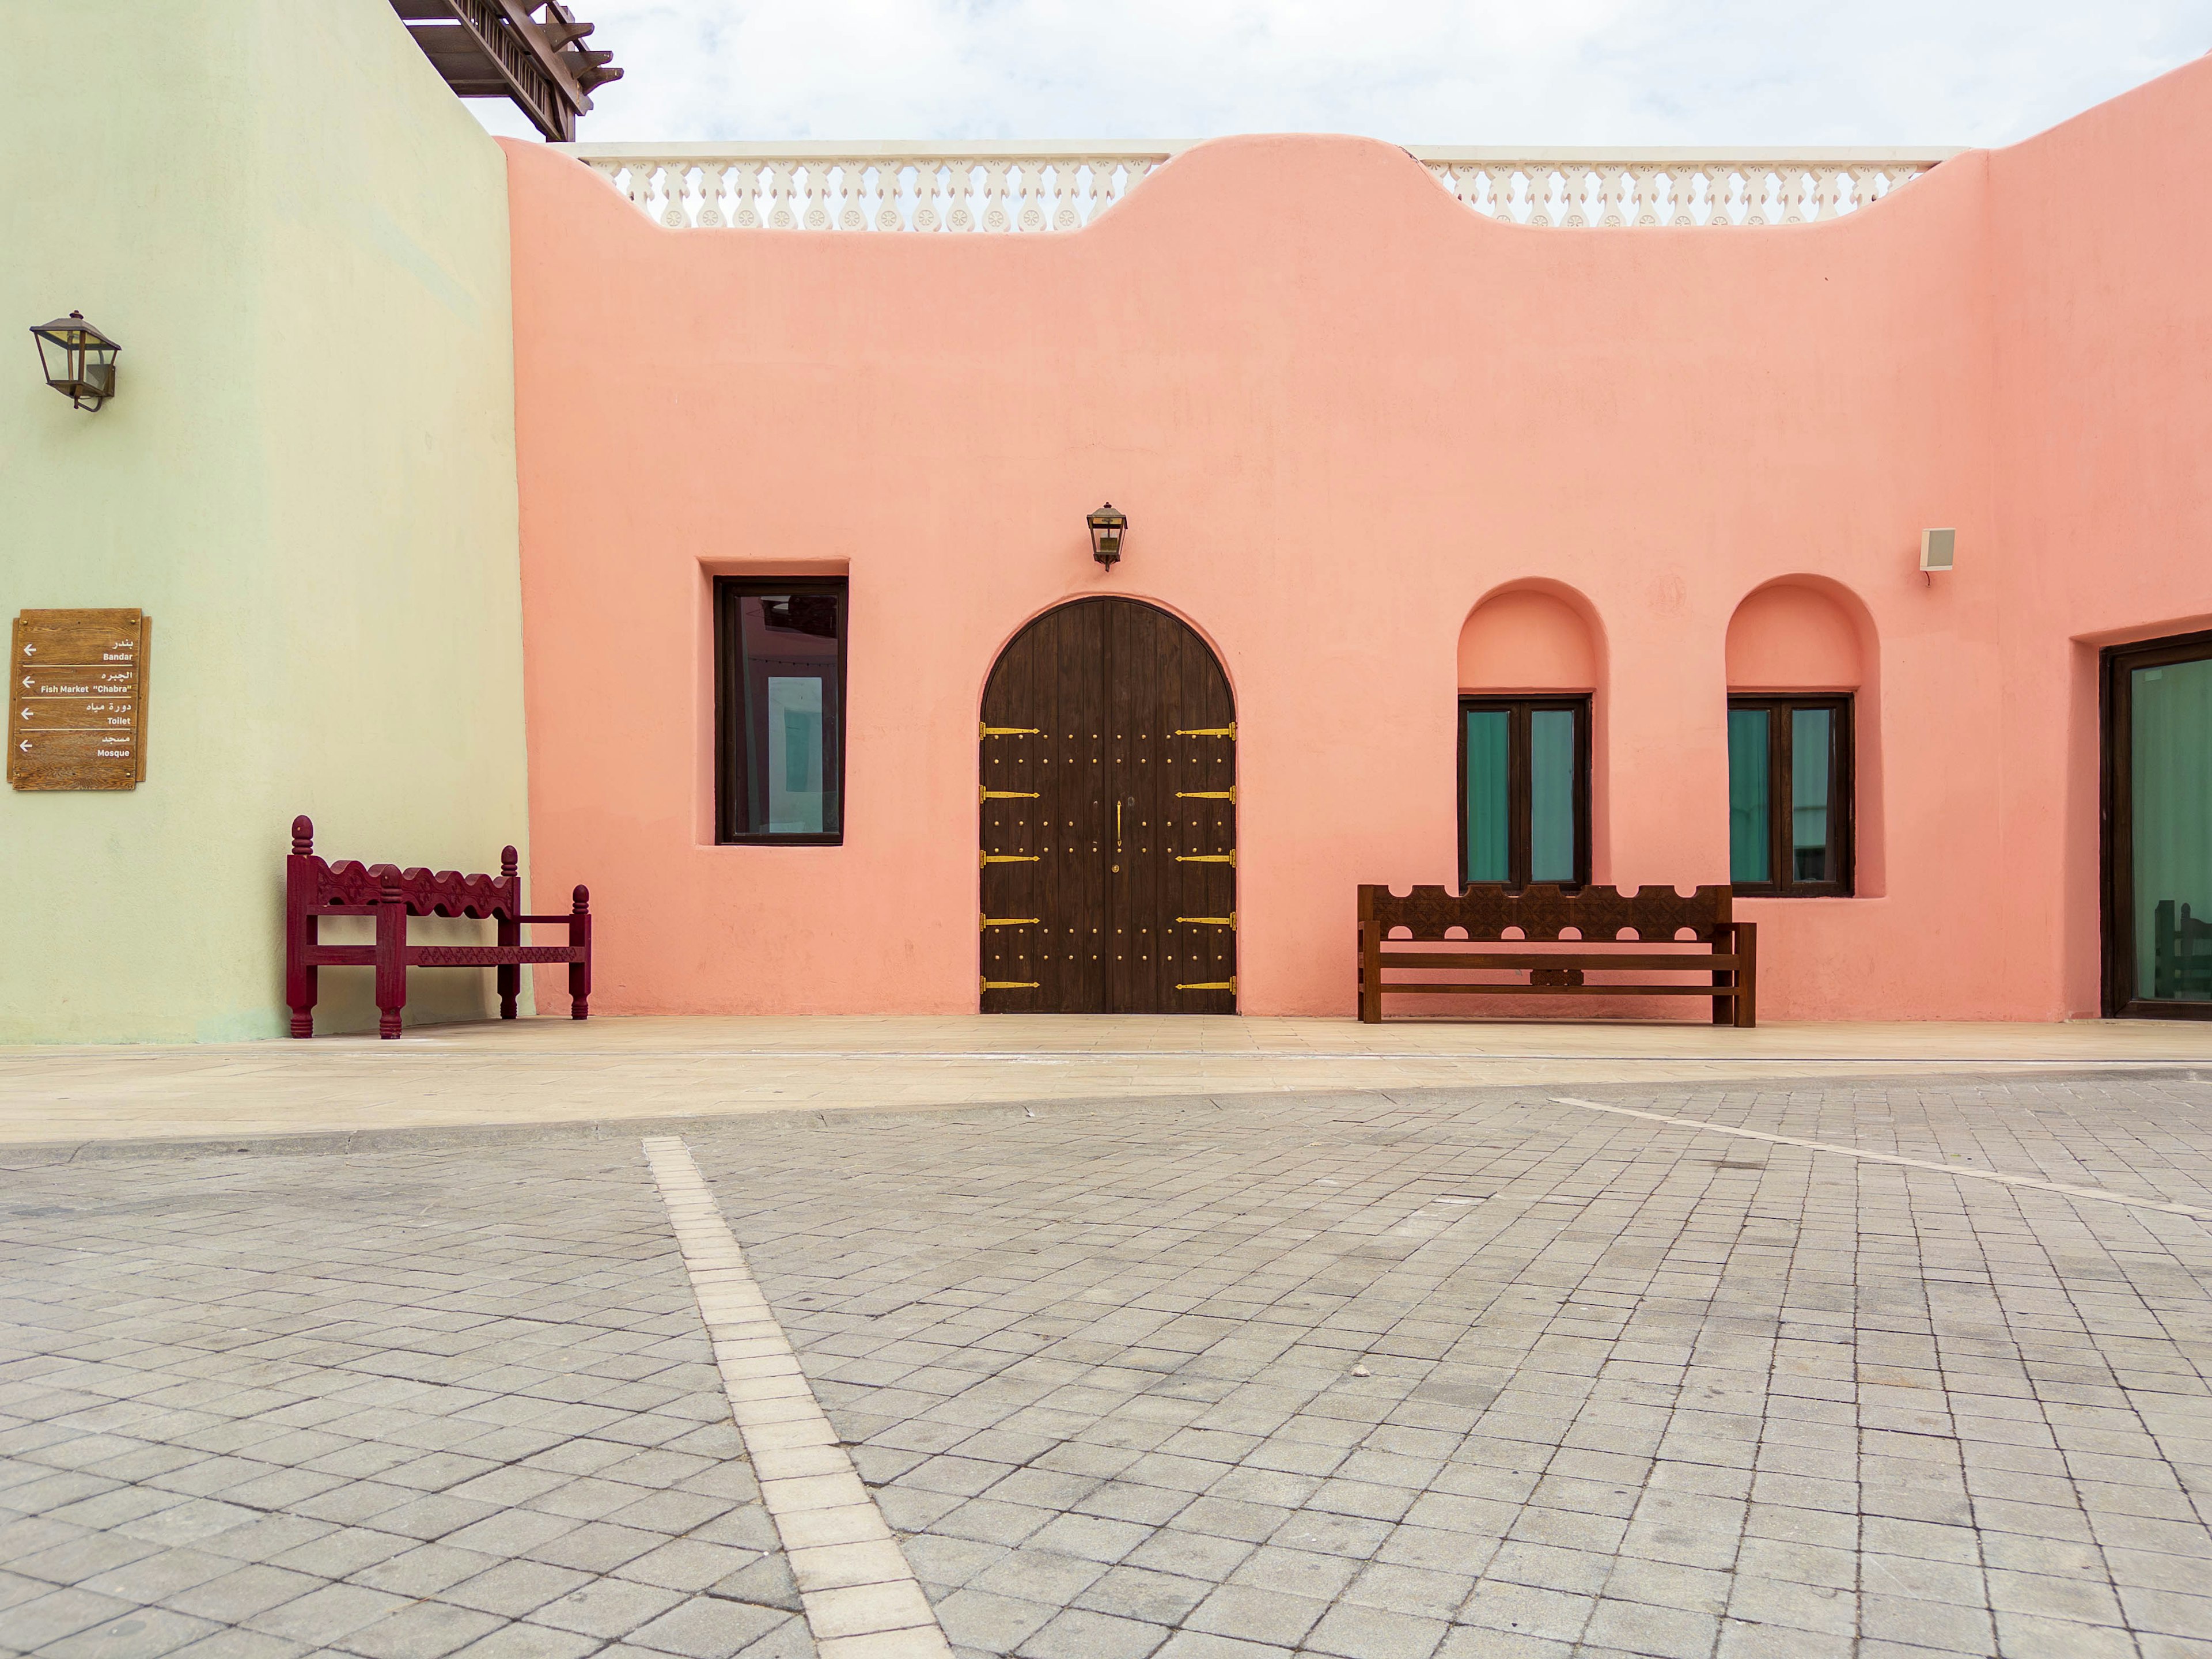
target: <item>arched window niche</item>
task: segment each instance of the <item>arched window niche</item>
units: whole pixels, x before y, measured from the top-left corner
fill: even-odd
[[[1461,882],[1610,881],[1605,632],[1593,605],[1577,590],[1544,578],[1504,583],[1484,595],[1464,620],[1458,641],[1457,778],[1457,868]]]
[[[1886,891],[1879,639],[1870,615],[1855,592],[1828,578],[1807,574],[1783,577],[1753,590],[1740,602],[1729,624],[1725,648],[1731,772],[1730,854],[1732,878],[1755,894],[1777,890],[1801,896],[1882,896]],[[1832,774],[1797,766],[1792,757],[1796,742],[1809,744],[1837,720],[1848,720],[1849,744]],[[1823,814],[1839,808],[1848,815],[1829,833],[1844,837],[1850,866],[1846,881],[1822,870],[1817,852],[1792,852],[1796,842],[1817,844]],[[1761,822],[1776,823],[1777,848],[1763,864],[1771,885],[1743,882],[1741,870],[1759,864]],[[1779,793],[1784,768],[1790,769],[1789,801],[1764,799],[1759,781]],[[1841,800],[1826,800],[1823,777],[1845,793]],[[1792,825],[1793,817],[1813,825],[1809,830]]]

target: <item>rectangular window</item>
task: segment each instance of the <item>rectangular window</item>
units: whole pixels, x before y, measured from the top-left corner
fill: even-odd
[[[1579,886],[1589,881],[1589,698],[1519,699],[1464,697],[1460,703],[1461,884],[1497,883],[1519,888],[1533,882]]]
[[[2105,1012],[2130,1017],[2212,1018],[2212,635],[2197,635],[2109,649],[2105,653]]]
[[[1852,891],[1850,698],[1832,696],[1796,698],[1731,697],[1728,713],[1730,881],[1739,894],[1790,896],[1844,896]]]
[[[766,580],[717,578],[715,590],[718,841],[724,842],[836,844],[842,842],[847,583],[842,580]]]

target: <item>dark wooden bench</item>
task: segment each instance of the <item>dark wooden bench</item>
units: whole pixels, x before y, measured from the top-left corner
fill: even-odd
[[[1713,1024],[1749,1028],[1756,1024],[1756,927],[1732,919],[1729,886],[1704,886],[1686,896],[1674,889],[1534,885],[1518,891],[1485,887],[1455,894],[1441,887],[1417,887],[1402,897],[1386,885],[1358,887],[1359,1018],[1364,1023],[1380,1023],[1384,997],[1408,995],[1684,995],[1711,998]],[[1587,982],[1591,971],[1633,974],[1632,980]],[[1571,931],[1569,948],[1536,948]],[[1389,937],[1402,927],[1406,939]]]
[[[515,1018],[523,964],[567,963],[572,1018],[586,1019],[591,984],[591,921],[586,886],[576,885],[570,914],[524,915],[515,848],[506,847],[497,877],[347,861],[328,863],[313,851],[313,822],[304,815],[295,818],[286,877],[286,999],[291,1011],[290,1036],[311,1037],[319,969],[327,965],[374,967],[380,1037],[399,1037],[407,969],[416,967],[496,968],[501,1018]],[[496,943],[490,945],[412,945],[405,939],[408,917],[432,915],[490,920],[496,923]],[[319,939],[321,918],[337,915],[374,916],[377,928],[374,945],[326,945]],[[522,945],[525,924],[566,924],[568,943],[559,947]]]

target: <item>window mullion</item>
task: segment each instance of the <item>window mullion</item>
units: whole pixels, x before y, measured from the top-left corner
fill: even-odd
[[[1847,738],[1845,705],[1838,704],[1831,714],[1828,765],[1828,799],[1826,876],[1832,890],[1844,891],[1848,842],[1844,823],[1849,804],[1844,787],[1843,754]]]
[[[1516,890],[1528,885],[1531,866],[1533,776],[1530,706],[1525,700],[1511,703],[1509,719],[1509,881]]]
[[[1580,700],[1574,705],[1575,732],[1573,794],[1576,815],[1575,876],[1577,884],[1587,884],[1592,880],[1594,831],[1591,822],[1592,798],[1590,754],[1595,705],[1589,700]]]
[[[1770,738],[1770,769],[1773,781],[1769,792],[1771,869],[1775,891],[1786,894],[1794,885],[1794,787],[1791,778],[1793,723],[1791,705],[1782,701],[1768,704]]]

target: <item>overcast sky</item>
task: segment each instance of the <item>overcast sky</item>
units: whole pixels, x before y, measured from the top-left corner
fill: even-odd
[[[628,76],[600,91],[580,136],[587,140],[1084,138],[1192,138],[1253,131],[1344,131],[1408,143],[1594,145],[1996,144],[2022,137],[2212,49],[2212,0],[574,0]],[[495,131],[529,131],[506,106],[476,105]]]

